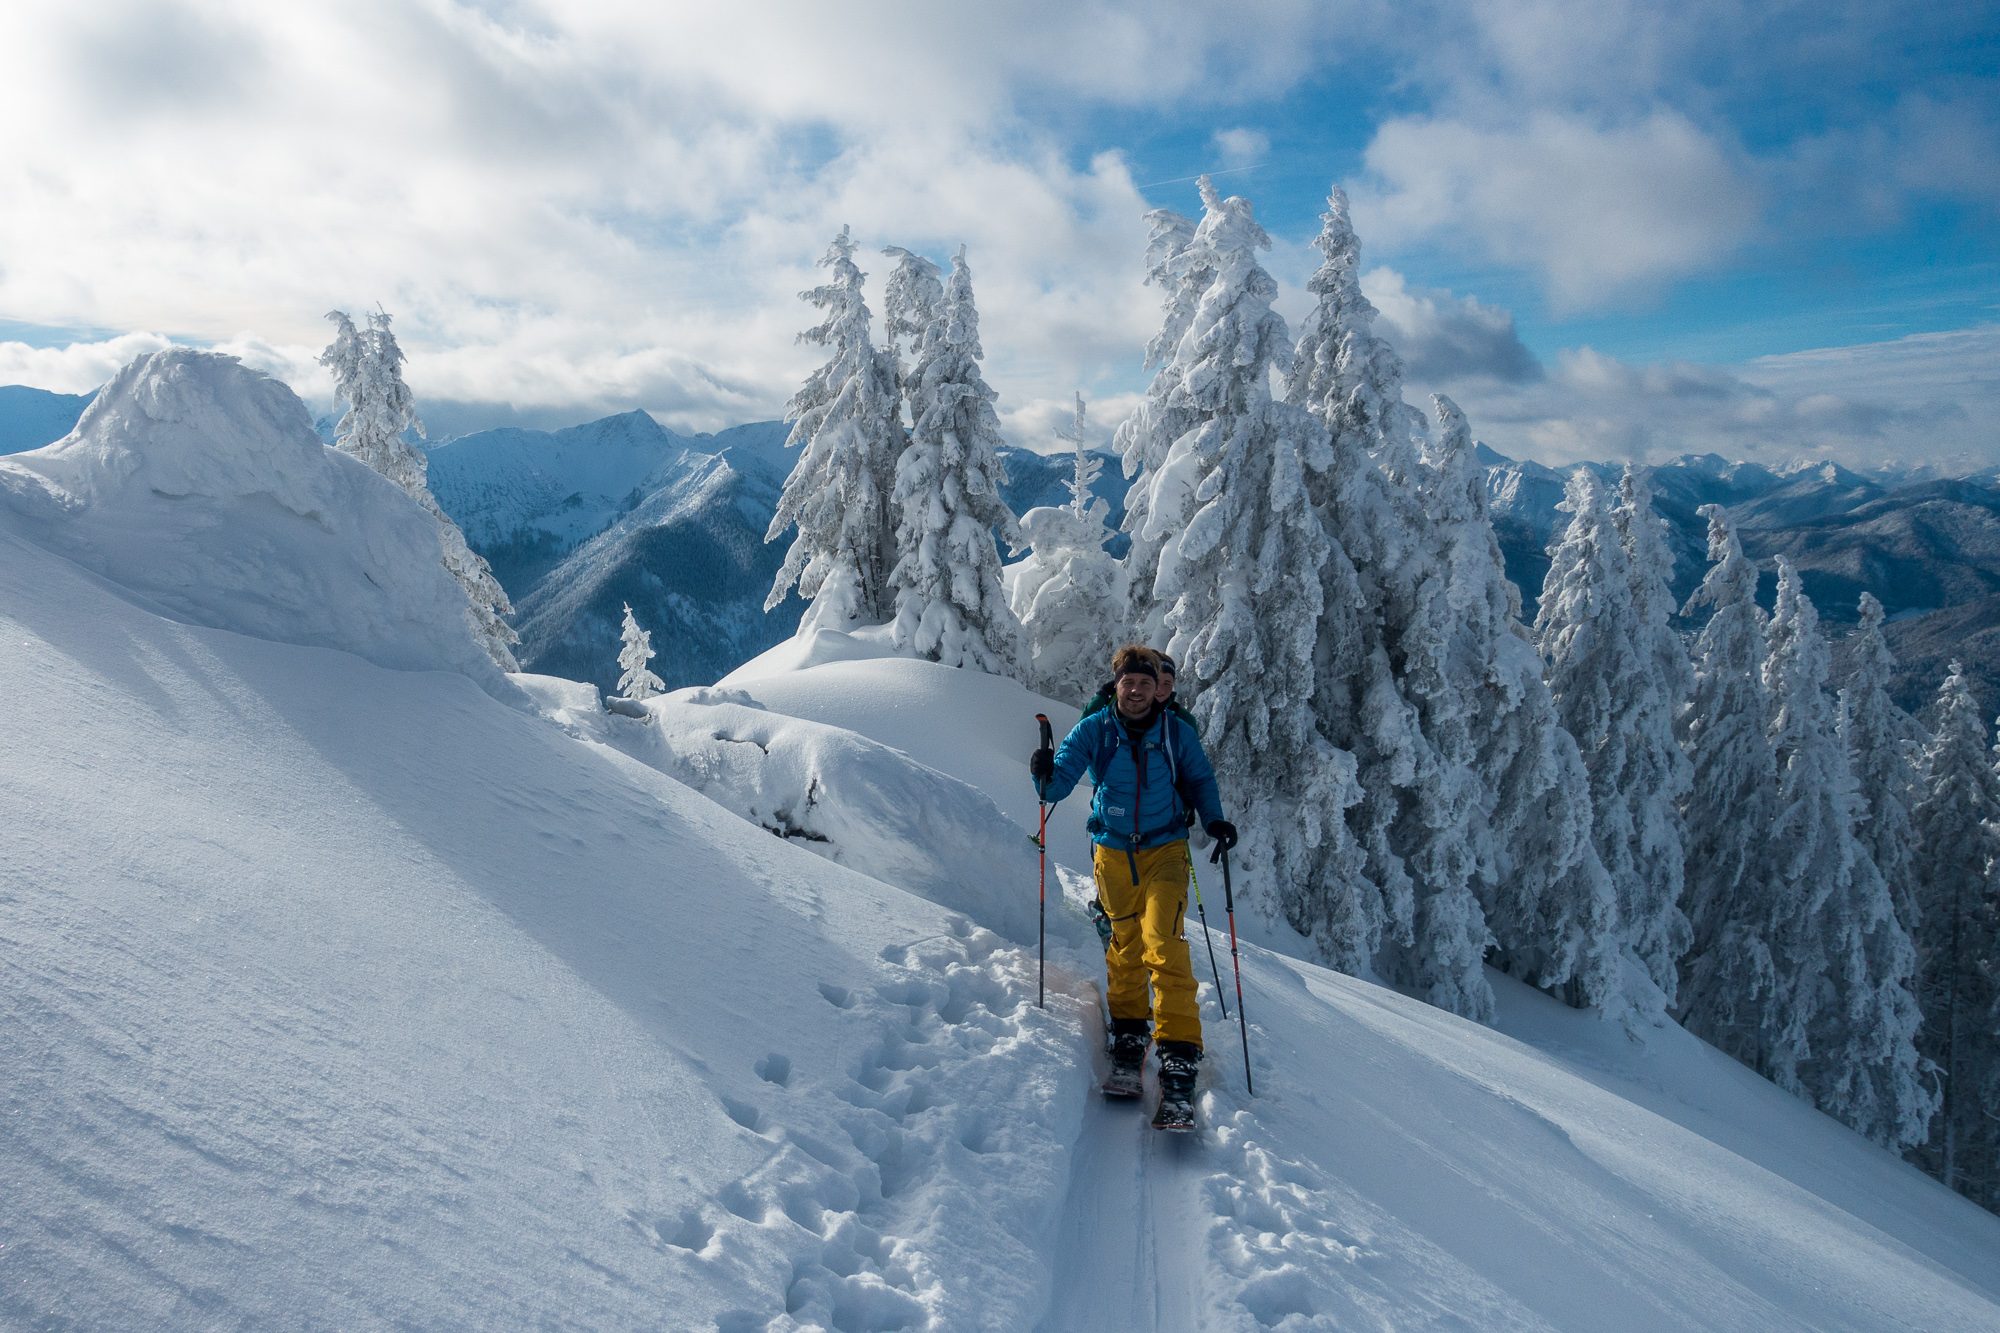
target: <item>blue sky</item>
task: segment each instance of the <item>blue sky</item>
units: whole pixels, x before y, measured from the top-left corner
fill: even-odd
[[[1383,331],[1410,363],[1410,395],[1450,391],[1496,448],[1551,460],[1712,450],[1736,456],[2000,460],[2000,28],[1989,6],[1848,4],[1380,3],[1376,0],[845,6],[433,0],[92,0],[0,12],[0,43],[30,54],[0,91],[0,116],[38,129],[0,143],[0,381],[87,389],[126,356],[172,339],[230,349],[323,401],[321,312],[382,303],[398,317],[414,387],[440,434],[508,421],[555,425],[640,406],[681,430],[775,415],[812,360],[792,336],[810,321],[796,299],[833,231],[849,223],[869,253],[897,243],[943,257],[968,244],[1003,421],[1021,442],[1041,445],[1079,387],[1105,433],[1131,404],[1158,297],[1140,284],[1146,207],[1198,208],[1194,174],[1251,198],[1270,232],[1282,313],[1303,314],[1310,241],[1331,182],[1350,191]]]

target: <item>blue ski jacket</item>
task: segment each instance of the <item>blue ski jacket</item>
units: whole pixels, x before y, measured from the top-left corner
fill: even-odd
[[[1214,774],[1194,727],[1170,710],[1157,713],[1137,747],[1115,706],[1084,716],[1067,735],[1056,752],[1053,778],[1036,784],[1042,800],[1055,802],[1068,796],[1087,769],[1097,787],[1088,827],[1097,844],[1122,850],[1144,849],[1187,837],[1186,810],[1192,805],[1204,825],[1224,819]]]

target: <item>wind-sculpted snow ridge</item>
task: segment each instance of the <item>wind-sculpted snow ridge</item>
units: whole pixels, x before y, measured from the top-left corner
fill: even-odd
[[[639,717],[610,713],[574,697],[574,686],[547,678],[517,677],[572,734],[607,745],[677,779],[764,830],[835,862],[967,915],[1018,944],[1033,945],[1037,929],[1033,887],[1037,872],[1031,833],[1008,819],[983,792],[850,730],[766,711],[742,691],[702,687],[682,690],[632,706]]]
[[[0,524],[108,579],[174,618],[275,641],[342,649],[392,669],[461,671],[491,691],[512,692],[465,627],[466,597],[441,564],[437,523],[390,481],[321,442],[302,403],[288,387],[221,355],[175,347],[136,359],[101,390],[68,436],[44,448],[0,459]]]
[[[962,916],[800,851],[651,769],[485,697],[458,675],[381,671],[353,657],[173,623],[117,597],[67,562],[0,532],[0,682],[8,763],[0,766],[0,1070],[0,1326],[109,1329],[332,1328],[1022,1329],[1047,1306],[1050,1251],[1098,1032],[1088,988],[1052,969],[1048,1009],[1036,1008],[1034,958]]]

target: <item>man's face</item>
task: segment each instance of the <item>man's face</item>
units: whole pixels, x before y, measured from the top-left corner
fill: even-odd
[[[1149,711],[1158,693],[1158,684],[1153,676],[1137,672],[1128,672],[1118,678],[1116,686],[1117,701],[1120,712],[1132,718],[1142,717]]]
[[[1172,668],[1162,664],[1159,675],[1156,696],[1158,700],[1163,701],[1170,699],[1175,691],[1175,676]]]

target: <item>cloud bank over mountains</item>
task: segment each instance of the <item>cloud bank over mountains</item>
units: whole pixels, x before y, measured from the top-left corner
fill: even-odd
[[[410,378],[439,434],[499,424],[559,425],[638,407],[683,431],[775,416],[815,358],[794,342],[828,237],[848,223],[871,250],[894,242],[940,256],[969,245],[989,366],[1011,432],[1036,448],[1081,387],[1106,432],[1143,381],[1139,351],[1157,324],[1157,294],[1140,283],[1146,208],[1193,206],[1188,171],[1222,169],[1296,253],[1329,178],[1347,181],[1371,263],[1392,265],[1371,286],[1419,385],[1487,385],[1459,394],[1496,447],[1654,447],[1678,422],[1755,447],[1867,447],[1965,428],[1965,448],[2000,453],[1976,396],[1909,402],[1852,376],[1930,356],[1953,365],[1957,343],[1854,355],[1841,371],[1726,369],[1704,397],[1691,370],[1635,367],[1521,328],[1487,292],[1544,303],[1550,315],[1643,309],[1676,282],[1720,273],[1775,235],[1883,232],[1934,206],[1991,210],[2000,199],[2000,111],[1973,14],[1853,5],[1777,13],[1746,4],[1430,4],[1415,12],[1369,0],[1055,4],[677,7],[618,4],[106,0],[86,7],[13,6],[0,16],[0,42],[33,53],[0,88],[0,116],[41,128],[0,144],[0,317],[26,333],[0,345],[0,377],[76,393],[169,339],[233,351],[323,404],[323,311],[386,305],[411,356]],[[1188,170],[1138,171],[1138,139],[1103,127],[1109,113],[1186,137]],[[1357,129],[1304,165],[1285,122],[1340,110]],[[874,302],[888,263],[870,254]],[[71,340],[73,328],[127,332]]]

